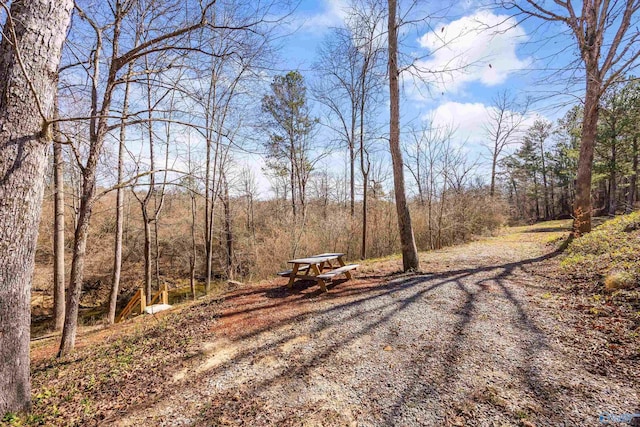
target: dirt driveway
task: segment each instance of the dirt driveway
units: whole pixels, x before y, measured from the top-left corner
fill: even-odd
[[[513,229],[510,234],[421,256],[423,274],[397,275],[400,264],[397,259],[361,267],[354,281],[338,283],[322,295],[314,285],[297,285],[293,292],[286,291],[284,279],[242,288],[226,295],[213,330],[213,339],[200,344],[199,353],[173,373],[167,391],[147,401],[146,405],[104,420],[104,424],[133,425],[370,426],[597,426],[602,413],[622,414],[640,412],[639,376],[594,369],[588,356],[600,338],[596,332],[580,329],[580,315],[565,308],[548,271],[556,265],[557,245],[545,244],[562,235],[562,227]]]

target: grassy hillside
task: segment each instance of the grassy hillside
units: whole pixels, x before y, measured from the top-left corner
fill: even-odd
[[[640,286],[640,212],[635,212],[628,215],[620,216],[605,222],[596,228],[590,233],[575,240],[568,246],[565,257],[561,265],[571,276],[587,285],[600,290],[614,291],[620,289],[632,289]]]

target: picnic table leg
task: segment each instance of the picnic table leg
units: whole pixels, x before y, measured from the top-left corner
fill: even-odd
[[[315,278],[318,283],[318,284],[323,292],[327,292],[326,284],[325,284],[324,280],[320,278]],[[321,274],[320,270],[316,264],[312,264],[311,267],[315,275],[317,276]]]
[[[342,260],[342,256],[340,256],[339,258],[338,256],[338,261],[341,267],[345,266],[346,265],[343,259]],[[345,271],[345,273],[344,273],[348,280],[351,280],[352,278],[351,272],[349,271]]]
[[[290,290],[292,287],[298,271],[299,265],[296,263],[295,263],[291,273],[290,273],[288,285],[287,285]]]

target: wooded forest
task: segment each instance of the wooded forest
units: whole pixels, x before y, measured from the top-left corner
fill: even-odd
[[[638,1],[555,3],[516,0],[495,3],[507,19],[560,26],[557,52],[576,52],[560,73],[552,61],[544,65],[572,101],[533,91],[494,87],[476,135],[483,143],[471,144],[454,124],[443,124],[430,116],[407,113],[411,80],[426,85],[429,98],[441,95],[432,81],[462,68],[494,68],[490,62],[460,65],[464,53],[450,61],[450,69],[430,70],[407,41],[424,25],[442,34],[450,5],[429,13],[419,2],[352,0],[343,3],[342,25],[329,28],[314,53],[313,67],[281,66],[288,38],[296,35],[295,2],[228,0],[113,0],[102,2],[62,0],[2,1],[3,34],[0,49],[0,201],[0,414],[30,408],[29,336],[60,331],[57,357],[66,357],[74,350],[79,325],[113,322],[138,288],[144,288],[147,301],[165,287],[194,300],[232,282],[249,283],[272,278],[290,259],[313,253],[342,252],[353,261],[402,255],[403,271],[420,271],[418,252],[437,250],[499,233],[505,227],[572,218],[574,238],[591,231],[591,217],[627,214],[638,208],[638,167],[640,127],[640,82],[634,73],[638,64]],[[499,26],[486,25],[486,33],[503,31]]]

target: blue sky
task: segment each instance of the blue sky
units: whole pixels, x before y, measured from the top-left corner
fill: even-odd
[[[520,96],[535,95],[550,87],[548,82],[541,86],[541,73],[531,70],[548,68],[548,59],[543,59],[549,49],[535,40],[542,33],[548,36],[549,28],[537,28],[533,21],[520,25],[504,11],[477,8],[474,0],[465,0],[438,12],[419,10],[421,3],[412,12],[411,18],[432,16],[418,24],[404,27],[401,31],[402,48],[405,53],[420,59],[414,63],[422,69],[436,70],[440,73],[423,75],[422,79],[407,73],[402,76],[401,125],[419,128],[423,125],[456,128],[454,144],[463,148],[471,160],[488,153],[483,144],[487,139],[484,129],[493,97],[500,91],[507,89]],[[279,31],[285,35],[278,40],[281,50],[277,59],[276,74],[298,69],[304,76],[309,86],[312,79],[317,78],[313,65],[317,58],[318,49],[333,27],[343,27],[349,0],[302,0]],[[270,184],[262,172],[265,159],[256,154],[239,152],[234,155],[237,164],[248,166],[257,175],[262,199],[270,196]],[[555,109],[543,108],[556,101],[548,99],[535,105],[524,122],[527,126],[540,116],[555,120],[567,108]],[[338,176],[346,171],[347,155],[346,150],[335,150],[319,168],[327,169]],[[385,155],[389,147],[382,140],[378,148],[379,155],[390,169],[390,162]],[[317,141],[330,139],[327,128],[323,128]],[[387,105],[380,105],[380,117],[384,120],[388,115]],[[444,8],[440,4],[425,2],[429,7]],[[412,185],[410,176],[406,175],[408,187]],[[410,137],[402,142],[410,144]],[[483,31],[488,25],[493,29]],[[393,186],[390,180],[386,186]]]
[[[550,28],[537,28],[535,22],[518,23],[505,11],[481,9],[472,1],[465,1],[437,12],[440,16],[425,20],[422,24],[407,26],[402,35],[404,51],[422,59],[416,62],[421,68],[433,70],[463,69],[422,77],[429,82],[408,74],[403,75],[402,119],[403,125],[428,123],[434,126],[450,126],[456,128],[455,143],[463,147],[471,158],[487,153],[482,144],[486,139],[484,127],[493,98],[498,92],[505,89],[521,97],[539,95],[541,74],[532,69],[548,68],[548,61],[535,58],[544,58],[550,49],[537,43],[535,39],[542,31],[548,36]],[[302,0],[292,17],[292,34],[284,39],[279,66],[283,71],[298,69],[308,80],[315,78],[312,71],[318,48],[331,28],[344,25],[349,0]],[[536,118],[543,117],[554,119],[560,116],[566,108],[545,108],[554,103],[554,99],[547,99],[534,105],[525,121],[526,126],[532,124]],[[345,163],[344,154],[335,152],[331,163]],[[414,16],[426,16],[425,10],[415,10]],[[387,114],[386,107],[381,109],[383,114]],[[443,8],[438,4],[432,7]]]
[[[405,100],[412,101],[415,107],[432,107],[447,102],[475,102],[490,103],[492,96],[498,91],[506,88],[525,93],[536,89],[531,86],[538,84],[539,76],[529,70],[549,66],[539,63],[551,49],[538,44],[536,38],[549,37],[549,27],[539,28],[539,23],[530,21],[518,23],[507,11],[483,9],[475,6],[474,2],[467,0],[449,8],[445,11],[440,10],[422,24],[408,26],[404,31],[404,51],[411,50],[417,55],[429,55],[418,63],[434,70],[443,70],[460,65],[470,64],[464,71],[445,73],[438,79],[431,81],[431,95],[426,97],[419,95],[410,82],[405,81]],[[303,72],[311,70],[319,46],[332,27],[343,26],[348,0],[302,0],[294,14],[291,27],[296,29],[283,44],[281,67],[285,69],[298,69]],[[424,16],[430,12],[416,11],[413,15]],[[447,48],[439,50],[446,42]]]

